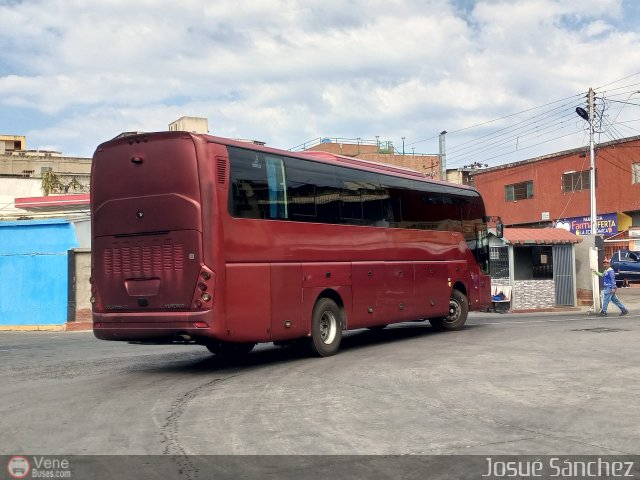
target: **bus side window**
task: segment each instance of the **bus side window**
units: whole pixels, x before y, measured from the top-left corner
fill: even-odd
[[[340,191],[337,181],[335,167],[331,165],[297,159],[286,159],[286,172],[287,194],[289,202],[289,212],[292,220],[325,223],[335,223],[339,220],[340,208]]]
[[[264,218],[263,211],[262,213],[258,204],[258,199],[254,191],[249,182],[245,181],[238,181],[232,185],[233,194],[232,197],[232,215],[241,218]]]
[[[229,213],[233,216],[239,218],[250,218],[254,219],[269,218],[269,207],[268,203],[269,195],[266,170],[264,160],[259,154],[246,150],[229,147],[230,168]]]

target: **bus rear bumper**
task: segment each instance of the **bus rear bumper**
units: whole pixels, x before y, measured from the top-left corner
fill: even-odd
[[[93,332],[95,337],[102,340],[123,341],[134,341],[158,343],[183,343],[192,341],[198,343],[204,342],[208,339],[217,338],[210,311],[203,312],[158,312],[151,315],[147,312],[141,313],[93,313]]]

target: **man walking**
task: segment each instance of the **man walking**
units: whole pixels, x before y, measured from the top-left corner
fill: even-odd
[[[621,316],[627,315],[629,311],[619,299],[616,293],[617,290],[614,271],[610,266],[609,260],[605,259],[603,262],[604,271],[602,273],[594,270],[593,273],[603,278],[604,289],[603,290],[603,302],[600,316],[607,317],[607,308],[610,301],[612,301],[621,311]]]

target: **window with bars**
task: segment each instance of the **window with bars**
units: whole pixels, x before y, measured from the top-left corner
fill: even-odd
[[[562,179],[562,189],[564,193],[570,192],[574,192],[582,190],[590,190],[590,170],[584,170],[579,172],[568,172],[563,174]],[[596,172],[596,187],[597,185],[597,170]]]
[[[510,202],[532,198],[533,196],[533,181],[529,181],[513,184],[505,185],[505,201]]]
[[[490,247],[490,276],[495,279],[502,278],[510,278],[508,251],[508,247]]]

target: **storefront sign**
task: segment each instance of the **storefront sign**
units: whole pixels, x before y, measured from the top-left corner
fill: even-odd
[[[556,223],[556,228],[562,228],[577,235],[587,235],[591,234],[591,216],[585,216],[583,217],[574,217],[558,220]],[[608,213],[597,216],[597,234],[608,237],[618,233],[618,222],[617,213]]]

